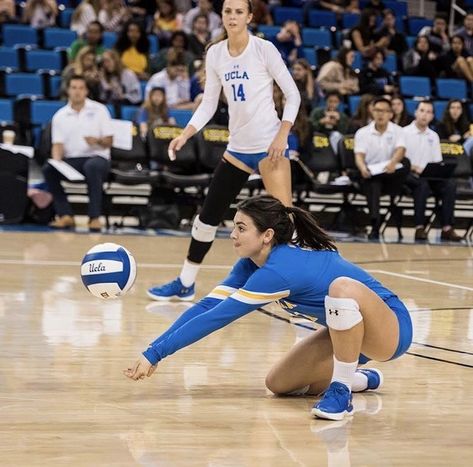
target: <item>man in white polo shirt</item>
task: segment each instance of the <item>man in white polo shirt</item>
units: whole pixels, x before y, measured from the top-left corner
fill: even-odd
[[[70,78],[68,85],[68,104],[55,113],[52,120],[52,159],[63,160],[80,172],[85,176],[88,190],[89,202],[88,210],[89,218],[89,230],[94,231],[100,231],[101,227],[100,217],[102,210],[103,183],[107,180],[110,168],[110,150],[113,140],[111,125],[111,118],[108,110],[104,105],[87,98],[88,92],[85,79],[81,76],[75,75]],[[56,228],[68,228],[75,227],[72,210],[60,181],[65,178],[51,165],[47,162],[43,167],[43,172],[50,191],[53,196],[57,217],[50,225]]]
[[[415,240],[427,240],[427,233],[425,229],[425,212],[428,197],[433,193],[442,201],[440,219],[442,227],[441,240],[452,241],[460,241],[461,237],[456,234],[453,228],[456,190],[456,180],[452,178],[432,179],[422,177],[422,173],[428,163],[436,163],[442,161],[439,135],[428,127],[434,117],[433,103],[429,101],[423,101],[418,104],[415,114],[415,120],[402,130],[404,134],[406,145],[406,155],[411,163],[411,169],[406,181],[412,192],[414,200],[414,215],[416,227],[415,234]]]
[[[403,184],[409,170],[409,161],[404,158],[405,152],[405,143],[401,127],[390,121],[393,115],[390,101],[382,97],[374,99],[372,108],[373,116],[373,121],[366,126],[359,129],[356,133],[354,139],[355,162],[361,174],[361,185],[367,199],[372,228],[368,238],[378,240],[381,221],[380,212],[380,198],[384,193],[394,196],[400,193]]]

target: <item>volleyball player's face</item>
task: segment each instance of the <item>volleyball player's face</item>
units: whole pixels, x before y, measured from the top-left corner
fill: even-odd
[[[264,244],[264,234],[260,233],[250,217],[239,211],[238,210],[234,218],[234,228],[230,236],[233,242],[234,249],[237,255],[242,258],[247,258],[256,257],[260,254]]]
[[[225,0],[222,11],[222,19],[224,27],[229,35],[241,33],[242,31],[246,31],[247,27],[251,20],[252,16],[249,12],[247,0]]]

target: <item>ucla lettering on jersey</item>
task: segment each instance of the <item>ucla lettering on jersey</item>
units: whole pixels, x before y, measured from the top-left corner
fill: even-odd
[[[244,79],[249,80],[249,77],[246,71],[243,71],[242,73],[238,70],[233,70],[235,71],[228,72],[224,74],[224,78],[226,82],[227,81],[237,79]]]

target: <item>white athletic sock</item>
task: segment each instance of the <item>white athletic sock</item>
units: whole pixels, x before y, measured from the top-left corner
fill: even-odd
[[[185,260],[179,277],[184,287],[189,287],[194,284],[200,268],[200,264],[191,263],[187,260]]]
[[[353,378],[352,385],[352,392],[360,392],[365,391],[368,387],[368,377],[364,374],[360,372],[356,371]]]
[[[334,354],[333,356],[334,364],[333,373],[332,377],[331,382],[339,382],[347,386],[351,391],[353,379],[358,365],[358,361],[350,363],[338,361]]]

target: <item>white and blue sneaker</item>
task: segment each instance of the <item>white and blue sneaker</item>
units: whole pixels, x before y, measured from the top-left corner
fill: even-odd
[[[154,300],[161,301],[169,301],[173,300],[186,301],[192,301],[195,296],[195,285],[193,284],[189,287],[185,287],[182,283],[179,277],[174,280],[168,283],[161,286],[153,287],[147,290],[147,295]]]
[[[382,385],[384,380],[382,372],[380,370],[373,368],[364,368],[362,369],[358,369],[355,371],[363,374],[367,377],[368,381],[368,387],[364,390],[375,390],[379,389]]]
[[[330,420],[342,420],[347,415],[351,415],[353,410],[352,401],[352,394],[348,387],[342,383],[335,381],[333,381],[325,392],[321,400],[313,406],[311,413],[317,417]]]

